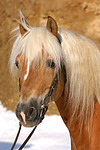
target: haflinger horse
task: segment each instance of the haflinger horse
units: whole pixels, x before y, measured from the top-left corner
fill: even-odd
[[[19,32],[15,35],[16,39],[13,46],[10,58],[10,67],[12,72],[14,72],[15,64],[19,70],[20,74],[20,96],[18,104],[16,108],[16,114],[19,120],[23,125],[27,127],[31,127],[37,125],[40,121],[41,112],[41,108],[49,104],[50,100],[54,101],[65,124],[69,130],[71,139],[71,150],[100,150],[100,52],[99,45],[90,39],[86,37],[72,32],[64,29],[58,28],[56,21],[52,17],[48,16],[47,21],[46,27],[31,27],[21,12],[20,11],[20,16],[19,27],[15,29]]]

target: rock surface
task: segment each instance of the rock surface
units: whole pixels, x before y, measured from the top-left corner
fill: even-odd
[[[49,15],[55,18],[59,26],[59,27],[74,31],[78,33],[82,34],[100,42],[100,0],[48,0],[50,1],[44,0],[16,0],[18,1],[10,0],[2,0],[4,1],[0,1],[0,100],[2,101],[3,105],[7,107],[9,109],[14,110],[17,102],[18,100],[18,84],[16,80],[14,81],[9,72],[8,62],[9,60],[10,55],[13,42],[13,40],[9,41],[10,40],[12,36],[10,33],[18,24],[15,20],[15,18],[19,19],[19,14],[18,10],[21,9],[21,10],[32,27],[33,26],[45,26],[46,22],[45,18]],[[54,113],[58,113],[56,108],[55,110],[55,105],[52,103],[48,112],[50,114]]]

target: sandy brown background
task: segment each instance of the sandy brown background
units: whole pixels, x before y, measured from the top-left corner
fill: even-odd
[[[0,0],[0,99],[5,107],[14,111],[16,104],[18,100],[18,82],[13,80],[12,76],[10,75],[9,70],[8,63],[11,51],[12,43],[14,42],[13,40],[9,42],[9,39],[13,36],[9,33],[19,24],[13,19],[15,18],[19,19],[19,14],[18,9],[21,9],[24,15],[32,27],[33,26],[44,26],[46,23],[46,19],[44,18],[50,15],[55,18],[59,26],[66,29],[71,30],[89,37],[96,40],[100,42],[100,0]],[[57,113],[58,113],[56,108],[55,107],[54,103],[52,103],[48,112],[48,114]]]

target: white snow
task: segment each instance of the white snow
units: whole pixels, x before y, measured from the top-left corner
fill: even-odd
[[[37,128],[29,141],[23,150],[69,150],[71,149],[70,142],[70,138],[68,130],[65,126],[60,116],[55,115],[49,116],[46,115],[43,121],[42,122]],[[15,115],[16,114],[11,111],[7,111],[6,108],[3,107],[1,103],[0,104],[0,150],[10,150],[16,135],[19,127],[19,123]],[[19,139],[15,148],[15,150],[17,150],[21,145],[25,139],[29,134],[33,128],[28,128],[22,127],[21,133]]]

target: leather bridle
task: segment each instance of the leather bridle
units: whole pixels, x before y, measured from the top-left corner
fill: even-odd
[[[27,143],[31,137],[37,127],[42,121],[44,119],[44,115],[45,115],[48,109],[48,107],[50,103],[52,94],[57,84],[59,73],[59,71],[58,71],[55,76],[51,85],[50,89],[48,93],[43,100],[41,104],[40,110],[39,121],[39,122],[34,128],[26,139],[23,143],[18,150],[22,150],[23,148]],[[21,129],[22,126],[20,122],[19,124],[19,129],[14,142],[12,146],[11,150],[13,150],[17,142]],[[19,90],[21,87],[20,82],[20,78],[19,81]]]

